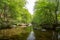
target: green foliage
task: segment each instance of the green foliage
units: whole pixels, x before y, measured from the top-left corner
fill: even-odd
[[[26,0],[0,0],[0,25],[1,27],[5,27],[6,26],[7,27],[13,24],[20,22],[23,23],[21,22],[25,23],[29,23],[31,20],[30,21],[31,17],[31,16],[27,9],[24,8],[25,4],[26,4]]]
[[[31,21],[31,15],[28,11],[27,9],[23,9],[23,11],[21,15],[22,19],[21,20],[22,23],[30,23]]]
[[[3,14],[9,15],[7,14],[11,15],[11,17],[15,19],[20,13],[22,8],[24,7],[25,3],[25,1],[23,0],[17,0],[19,1],[13,0],[0,0],[0,11],[3,12]],[[24,1],[24,2],[23,3],[23,1]],[[3,11],[1,11],[1,10],[2,10]],[[18,14],[17,15],[17,13],[18,13]]]
[[[36,4],[35,2],[35,7],[34,12],[32,24],[35,24],[33,25],[35,28],[37,30],[34,30],[36,38],[36,40],[52,40],[52,36],[53,38],[53,40],[55,40],[59,39],[57,37],[58,33],[56,33],[60,31],[59,28],[55,28],[58,27],[60,26],[60,25],[57,25],[60,24],[60,4],[60,0],[37,0]],[[48,30],[45,31],[44,32],[39,30],[39,26],[41,29],[41,27]],[[53,36],[52,32],[53,34],[53,31],[55,35]],[[35,27],[35,26],[36,26],[37,27]],[[49,30],[50,30],[50,31],[49,32]],[[37,35],[36,36],[36,34],[37,34]],[[56,38],[57,39],[55,39],[55,38]],[[59,23],[58,23],[58,22],[59,22]]]
[[[57,8],[56,7],[57,5],[55,1],[53,2],[51,2],[47,0],[38,0],[35,4],[35,10],[34,8],[35,11],[33,17],[33,21],[32,22],[37,24],[35,25],[46,24],[51,24],[55,23],[55,19],[56,21],[55,17],[56,19],[55,15],[56,17],[55,12],[58,12],[56,10]]]

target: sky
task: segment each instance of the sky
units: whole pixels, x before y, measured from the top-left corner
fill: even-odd
[[[34,10],[33,12],[34,8],[34,7],[36,0],[27,0],[27,2],[26,7],[31,14],[33,14]]]

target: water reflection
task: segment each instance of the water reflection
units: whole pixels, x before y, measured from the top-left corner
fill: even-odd
[[[60,33],[58,33],[58,40],[60,40]]]
[[[35,40],[34,32],[32,30],[27,39],[28,40]]]

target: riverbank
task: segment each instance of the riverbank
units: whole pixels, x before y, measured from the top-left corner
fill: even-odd
[[[5,29],[0,30],[0,40],[26,40],[26,37],[27,39],[29,32],[30,34],[31,28],[29,27],[15,27],[17,28]]]

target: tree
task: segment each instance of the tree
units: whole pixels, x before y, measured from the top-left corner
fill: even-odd
[[[22,11],[21,8],[22,10],[25,5],[26,1],[24,0],[0,0],[0,26],[2,27],[9,27],[12,22],[16,20],[18,20],[16,19],[20,16],[21,17],[20,15]],[[3,26],[3,25],[4,25],[5,26]]]
[[[56,28],[58,25],[58,13],[60,8],[59,7],[59,3],[60,1],[58,0],[37,0],[36,4],[35,5],[35,13],[33,19],[34,21],[31,22],[36,23],[36,25],[38,25],[42,24],[44,26],[47,24],[48,25],[47,28],[49,27],[50,29],[52,27],[54,32],[54,36],[55,36],[53,40],[57,40],[57,33]],[[54,24],[54,25],[53,26],[53,24]]]
[[[21,18],[19,16],[18,20],[22,20],[21,21],[21,23],[30,23],[31,21],[31,15],[27,9],[25,8],[22,9]],[[19,18],[20,18],[21,19],[19,19]]]
[[[55,9],[55,4],[54,3],[50,3],[46,1],[38,1],[37,3],[36,1],[35,9],[35,13],[33,19],[35,21],[32,21],[40,25],[42,23],[50,24],[54,23],[55,18],[54,17],[54,13],[53,13]],[[50,6],[51,6],[51,7],[50,8]]]

